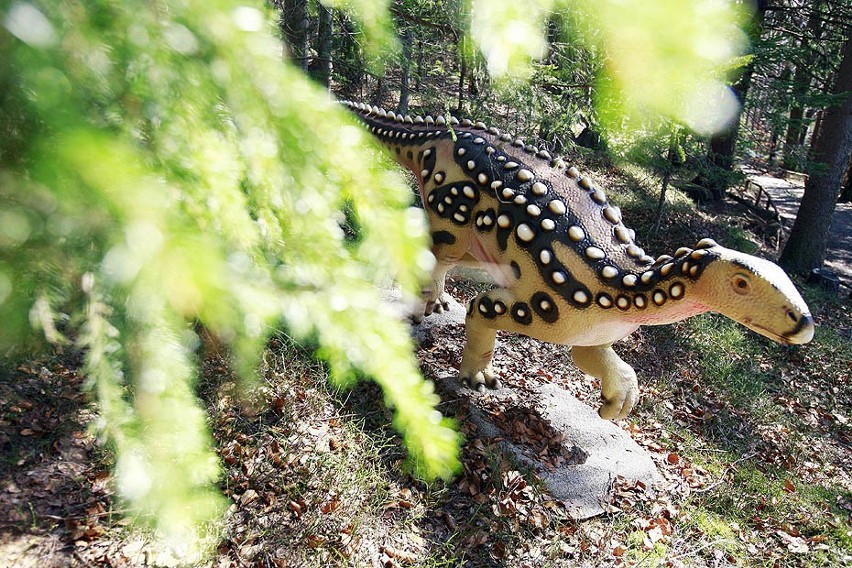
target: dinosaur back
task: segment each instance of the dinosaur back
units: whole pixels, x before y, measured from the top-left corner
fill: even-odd
[[[467,121],[402,116],[363,104],[346,103],[381,141],[395,151],[400,161],[412,170],[420,181],[426,206],[439,215],[461,226],[473,223],[480,234],[492,233],[501,252],[507,251],[511,240],[530,255],[545,284],[578,309],[596,305],[601,308],[640,309],[683,296],[683,279],[695,281],[703,270],[717,255],[710,250],[715,243],[708,239],[701,241],[697,250],[680,248],[674,257],[664,255],[655,260],[636,244],[634,232],[626,227],[619,208],[609,203],[605,193],[575,167],[566,165],[562,160],[495,128]],[[439,157],[451,155],[456,167],[450,169]]]

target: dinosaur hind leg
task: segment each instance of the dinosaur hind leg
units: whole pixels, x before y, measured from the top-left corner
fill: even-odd
[[[638,401],[639,393],[637,378],[635,371],[617,355],[610,345],[601,345],[592,347],[572,346],[572,355],[575,363],[580,370],[600,380],[603,404],[599,410],[599,415],[606,419],[617,419],[624,418]]]

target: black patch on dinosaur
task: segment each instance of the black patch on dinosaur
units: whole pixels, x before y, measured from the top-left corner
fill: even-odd
[[[496,220],[497,216],[495,210],[492,208],[488,208],[487,210],[478,212],[476,216],[476,227],[481,232],[488,232],[494,229],[496,225]],[[483,222],[486,218],[490,219],[490,225]]]
[[[678,259],[675,265],[675,269],[679,270],[683,276],[695,282],[701,275],[707,266],[712,262],[721,257],[718,253],[708,252],[697,260],[692,259],[690,255]],[[649,283],[649,285],[640,287],[642,291],[647,291],[651,289],[655,283]],[[739,265],[746,269],[750,269],[745,263],[739,263]],[[691,269],[697,266],[697,270],[693,276]]]
[[[465,194],[465,186],[470,187],[469,183],[454,183],[435,188],[430,192],[429,197],[428,207],[441,217],[449,220],[455,224],[461,226],[467,225],[470,221],[472,213],[480,198],[479,192],[473,191],[473,199]]]
[[[494,319],[497,315],[494,310],[494,306],[492,301],[489,297],[484,295],[480,298],[478,303],[479,305],[478,310],[479,314],[488,319]]]
[[[453,158],[462,171],[472,180],[481,186],[486,187],[490,185],[492,181],[501,179],[500,172],[501,167],[493,159],[499,152],[484,135],[474,132],[463,132],[457,139],[453,149]],[[484,184],[480,179],[480,174],[484,174]],[[463,154],[459,155],[459,150],[463,148]]]
[[[449,245],[455,244],[457,240],[456,236],[448,231],[440,230],[432,233],[432,240],[433,244],[438,245],[446,244]]]
[[[475,303],[475,297],[468,302],[467,313],[468,317],[474,313]]]
[[[544,292],[536,292],[531,298],[531,305],[536,314],[544,321],[548,323],[553,323],[557,321],[559,316],[558,308],[551,296]]]
[[[496,236],[497,244],[502,251],[506,251],[509,237],[514,232],[515,222],[514,213],[510,208],[505,205],[501,205],[496,215],[495,221],[495,225],[497,225],[497,220],[500,216],[505,214],[510,220],[509,227],[503,228],[498,225],[497,227]]]
[[[534,241],[534,245],[528,249],[537,268],[542,281],[555,293],[577,309],[585,309],[591,307],[591,302],[582,303],[575,300],[573,296],[577,290],[582,290],[590,297],[592,296],[583,284],[577,280],[571,270],[557,258],[550,246],[555,241],[562,240],[555,236],[551,240],[539,237]],[[546,265],[541,263],[541,253],[546,248],[550,254],[550,260]],[[554,272],[560,272],[565,276],[565,281],[559,285],[553,279]]]
[[[433,146],[419,153],[418,160],[421,161],[421,170],[426,172],[423,176],[423,183],[425,184],[431,177],[435,167],[436,161],[436,148]],[[428,156],[423,157],[426,151],[429,152]]]
[[[495,314],[498,316],[504,314],[506,311],[506,306],[503,302],[499,300],[495,300],[493,303]]]
[[[523,325],[530,325],[532,322],[532,313],[528,304],[524,302],[515,302],[511,309],[511,315],[515,321]]]
[[[520,266],[515,261],[511,261],[510,264],[512,271],[513,274],[516,279],[520,279],[521,277],[521,273]]]

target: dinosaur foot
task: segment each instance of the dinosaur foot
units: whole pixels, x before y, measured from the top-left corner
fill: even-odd
[[[442,292],[435,298],[427,298],[423,312],[427,316],[433,313],[437,313],[439,314],[449,310],[451,297],[447,292]]]
[[[600,418],[611,420],[616,420],[625,418],[630,412],[635,405],[639,398],[639,394],[638,389],[631,389],[610,398],[602,397],[602,404],[598,411]]]
[[[501,388],[502,384],[490,363],[488,366],[480,370],[461,371],[460,376],[461,380],[472,389],[482,392],[487,388],[496,390]]]
[[[425,297],[425,304],[422,311],[415,311],[410,317],[410,318],[414,324],[419,324],[423,321],[424,317],[433,314],[440,314],[448,311],[450,306],[451,296],[445,292],[434,298],[430,297]]]

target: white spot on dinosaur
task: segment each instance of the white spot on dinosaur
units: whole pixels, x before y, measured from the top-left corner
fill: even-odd
[[[558,215],[562,215],[566,213],[566,206],[562,201],[554,199],[548,203],[548,208],[553,214]]]
[[[585,249],[585,253],[588,258],[594,260],[600,260],[606,257],[605,252],[601,249],[594,246],[590,246]]]
[[[619,272],[617,268],[613,266],[604,266],[601,270],[601,276],[606,279],[611,279],[617,276]]]
[[[533,179],[534,175],[530,170],[522,169],[517,172],[516,176],[517,180],[523,183],[529,181]]]
[[[585,238],[585,234],[582,228],[576,225],[572,226],[568,229],[568,235],[571,240],[577,242],[581,241]]]
[[[529,225],[522,223],[516,228],[517,235],[520,240],[524,242],[531,242],[535,237],[535,233]]]

